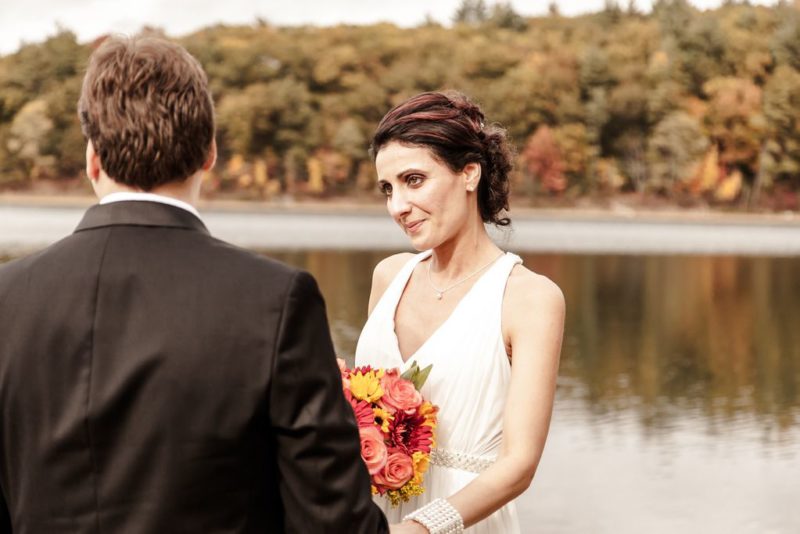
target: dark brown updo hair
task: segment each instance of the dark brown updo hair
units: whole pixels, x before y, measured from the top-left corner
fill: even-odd
[[[394,141],[402,144],[429,148],[437,158],[455,172],[460,172],[469,163],[480,163],[481,177],[478,187],[478,206],[483,222],[505,227],[510,224],[510,218],[501,215],[508,208],[509,186],[509,174],[513,166],[513,152],[504,129],[496,124],[486,125],[483,111],[463,94],[456,92],[426,92],[417,95],[394,108],[385,115],[379,124],[371,142],[370,152],[374,160],[381,148]]]

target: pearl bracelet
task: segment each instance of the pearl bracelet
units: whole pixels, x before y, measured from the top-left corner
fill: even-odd
[[[428,504],[404,517],[404,520],[413,520],[427,528],[430,534],[460,534],[464,532],[463,520],[458,511],[445,499],[438,498]]]

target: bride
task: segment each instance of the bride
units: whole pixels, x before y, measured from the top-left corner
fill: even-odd
[[[369,317],[356,347],[356,365],[405,369],[413,362],[434,367],[421,393],[440,408],[436,444],[425,480],[425,493],[394,509],[380,500],[395,533],[438,533],[467,531],[474,534],[520,533],[513,500],[530,485],[543,450],[551,417],[564,321],[564,298],[559,288],[548,279],[523,267],[519,256],[503,252],[491,241],[484,224],[509,225],[503,214],[508,205],[508,181],[512,155],[503,129],[485,124],[483,112],[460,93],[423,93],[394,108],[381,121],[371,143],[380,189],[385,195],[389,214],[407,235],[418,254],[398,254],[382,260],[375,268],[369,304]]]

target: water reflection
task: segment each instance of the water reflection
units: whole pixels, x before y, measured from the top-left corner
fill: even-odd
[[[532,255],[523,257],[527,266],[555,280],[566,293],[568,315],[555,412],[545,455],[532,488],[518,500],[524,532],[567,533],[669,532],[738,533],[800,532],[800,509],[796,505],[796,481],[800,479],[800,278],[800,258],[668,257]],[[325,297],[337,351],[351,360],[359,332],[365,320],[372,271],[385,252],[306,251],[269,254],[314,273]]]
[[[800,510],[796,505],[796,481],[800,479],[800,319],[800,259],[709,257],[603,257],[556,255],[524,256],[525,265],[555,280],[565,292],[568,314],[555,411],[545,454],[532,487],[517,501],[524,532],[565,533],[800,533]],[[384,253],[309,252],[278,255],[288,262],[305,267],[317,277],[326,298],[336,344],[341,354],[352,356],[360,327],[364,324],[372,269]]]
[[[525,264],[556,281],[565,292],[568,312],[561,372],[560,396],[582,400],[589,411],[599,416],[621,410],[634,411],[643,427],[668,427],[676,415],[689,411],[702,413],[711,421],[731,419],[745,412],[766,417],[765,424],[787,429],[796,424],[800,405],[800,325],[800,259],[785,258],[679,257],[606,257],[551,255],[524,257]],[[307,269],[315,275],[326,298],[336,344],[341,353],[351,357],[360,328],[365,320],[372,269],[385,254],[316,251],[276,254],[280,259]]]
[[[585,389],[579,393],[597,413],[622,408],[636,410],[644,427],[668,425],[678,407],[679,411],[699,410],[711,419],[732,418],[744,411],[769,416],[768,421],[784,429],[796,423],[800,377],[800,304],[795,300],[800,293],[800,261],[789,259],[687,258],[623,258],[563,258],[551,273],[563,286],[571,313],[568,322],[568,341],[564,356],[563,376],[573,378]]]

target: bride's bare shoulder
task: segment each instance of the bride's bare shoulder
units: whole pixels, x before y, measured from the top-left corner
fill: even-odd
[[[373,278],[387,279],[391,281],[405,264],[414,257],[414,253],[399,253],[385,258],[378,263],[374,269]]]
[[[564,297],[562,291],[552,280],[521,265],[517,265],[512,271],[508,281],[504,308],[513,313],[530,309],[531,304],[536,303],[549,311],[558,311],[564,309]]]
[[[376,266],[373,272],[372,284],[369,302],[369,314],[373,309],[396,275],[409,260],[414,257],[414,253],[399,253],[383,259]]]
[[[521,265],[516,265],[507,281],[502,314],[503,333],[507,352],[517,362],[533,357],[543,357],[552,362],[558,362],[565,317],[565,300],[562,290],[549,278],[529,270]]]

